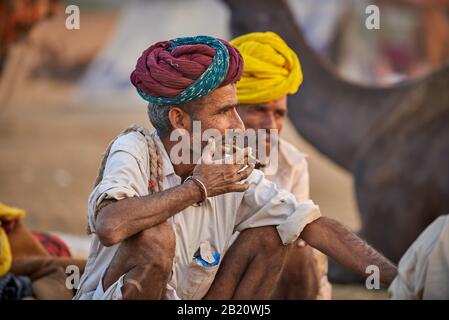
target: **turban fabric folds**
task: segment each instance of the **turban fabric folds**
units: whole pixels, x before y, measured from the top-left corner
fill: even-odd
[[[242,78],[237,84],[237,92],[239,103],[244,104],[252,104],[263,103],[278,99],[285,95],[296,93],[303,79],[303,76],[299,60],[296,54],[276,33],[270,32],[254,32],[236,38],[229,42],[239,50],[243,57],[244,63],[244,69]]]
[[[24,219],[25,213],[23,210],[16,208],[7,206],[0,202],[0,278],[4,276],[10,270],[13,259],[9,242],[7,232],[8,234],[8,225],[16,220]]]
[[[157,105],[164,105],[179,104],[198,99],[208,94],[218,87],[234,83],[240,79],[243,71],[243,60],[239,52],[227,42],[210,36],[197,36],[193,37],[178,38],[168,41],[159,42],[146,49],[138,60],[135,69],[131,75],[131,81],[142,98]]]

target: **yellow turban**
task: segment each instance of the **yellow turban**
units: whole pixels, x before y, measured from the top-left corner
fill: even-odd
[[[12,262],[12,256],[7,234],[6,233],[2,226],[2,221],[11,221],[17,219],[21,219],[25,216],[25,212],[22,210],[17,208],[9,207],[1,203],[0,204],[0,277],[4,276],[10,269]]]
[[[242,78],[237,84],[237,92],[239,103],[246,104],[253,104],[262,103],[278,99],[285,95],[296,93],[303,79],[300,63],[298,58],[294,51],[275,33],[271,32],[254,32],[234,38],[230,43],[240,51],[243,57],[244,63],[244,69]]]

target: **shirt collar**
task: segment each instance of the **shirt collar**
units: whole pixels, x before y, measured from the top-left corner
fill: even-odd
[[[279,155],[282,156],[289,166],[293,167],[295,165],[301,162],[307,155],[297,149],[292,145],[286,141],[282,139],[279,139]]]
[[[292,167],[301,162],[301,161],[308,155],[296,149],[290,144],[286,141],[280,138],[279,140],[278,149],[278,170],[280,167],[282,161],[282,166]],[[265,172],[265,167],[261,170]]]
[[[151,135],[158,147],[158,148],[161,153],[161,157],[163,162],[163,166],[164,176],[168,176],[175,173],[173,165],[166,150],[164,145],[161,140],[156,131],[152,131]]]

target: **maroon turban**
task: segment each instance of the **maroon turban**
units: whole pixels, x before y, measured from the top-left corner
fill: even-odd
[[[177,101],[182,102],[193,100],[205,95],[216,88],[237,82],[241,77],[243,70],[243,58],[237,49],[224,40],[203,36],[198,37],[180,38],[169,41],[158,42],[146,49],[138,60],[135,69],[131,75],[131,81],[143,98],[151,102],[154,98],[165,104],[164,98],[169,102]],[[223,69],[225,64],[219,60],[227,59],[228,69]]]

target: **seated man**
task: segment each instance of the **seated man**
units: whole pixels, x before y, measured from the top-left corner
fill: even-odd
[[[269,135],[271,130],[280,133],[287,114],[287,94],[293,94],[297,92],[303,78],[300,62],[295,52],[276,34],[272,32],[255,32],[237,37],[230,42],[240,51],[244,60],[244,71],[241,79],[237,84],[237,93],[239,104],[237,110],[247,129],[266,130],[267,137],[266,141],[257,141],[258,146],[266,149],[268,154],[271,148]],[[331,299],[331,286],[327,278],[327,256],[305,244],[303,240],[298,239],[289,250],[278,288],[275,293],[275,298],[282,299]],[[264,177],[272,181],[281,189],[285,189],[293,194],[300,203],[309,200],[309,179],[308,164],[305,155],[289,143],[280,138],[277,170]],[[265,171],[265,167],[260,170]]]
[[[333,257],[337,261],[357,272],[364,274],[366,266],[374,264],[380,268],[381,281],[388,285],[396,274],[396,267],[341,225],[329,219],[320,218],[319,208],[312,202],[299,203],[292,194],[278,188],[250,163],[250,150],[246,148],[236,154],[232,163],[212,159],[215,153],[212,141],[205,146],[201,143],[202,154],[198,161],[194,127],[199,121],[202,134],[211,128],[223,135],[227,130],[244,131],[244,125],[236,110],[237,100],[235,84],[241,77],[243,63],[240,53],[226,42],[212,37],[198,36],[156,43],[143,52],[130,78],[140,95],[149,102],[148,111],[150,119],[156,131],[150,134],[146,129],[134,126],[124,131],[109,147],[103,159],[95,187],[90,195],[88,207],[88,221],[92,237],[89,258],[75,299],[270,299],[279,278],[286,252],[286,245],[295,242],[299,235],[312,246]],[[179,143],[172,138],[178,132],[178,138],[188,134],[191,148],[187,150],[189,161],[179,161]],[[232,236],[237,231],[241,233],[231,244]]]

